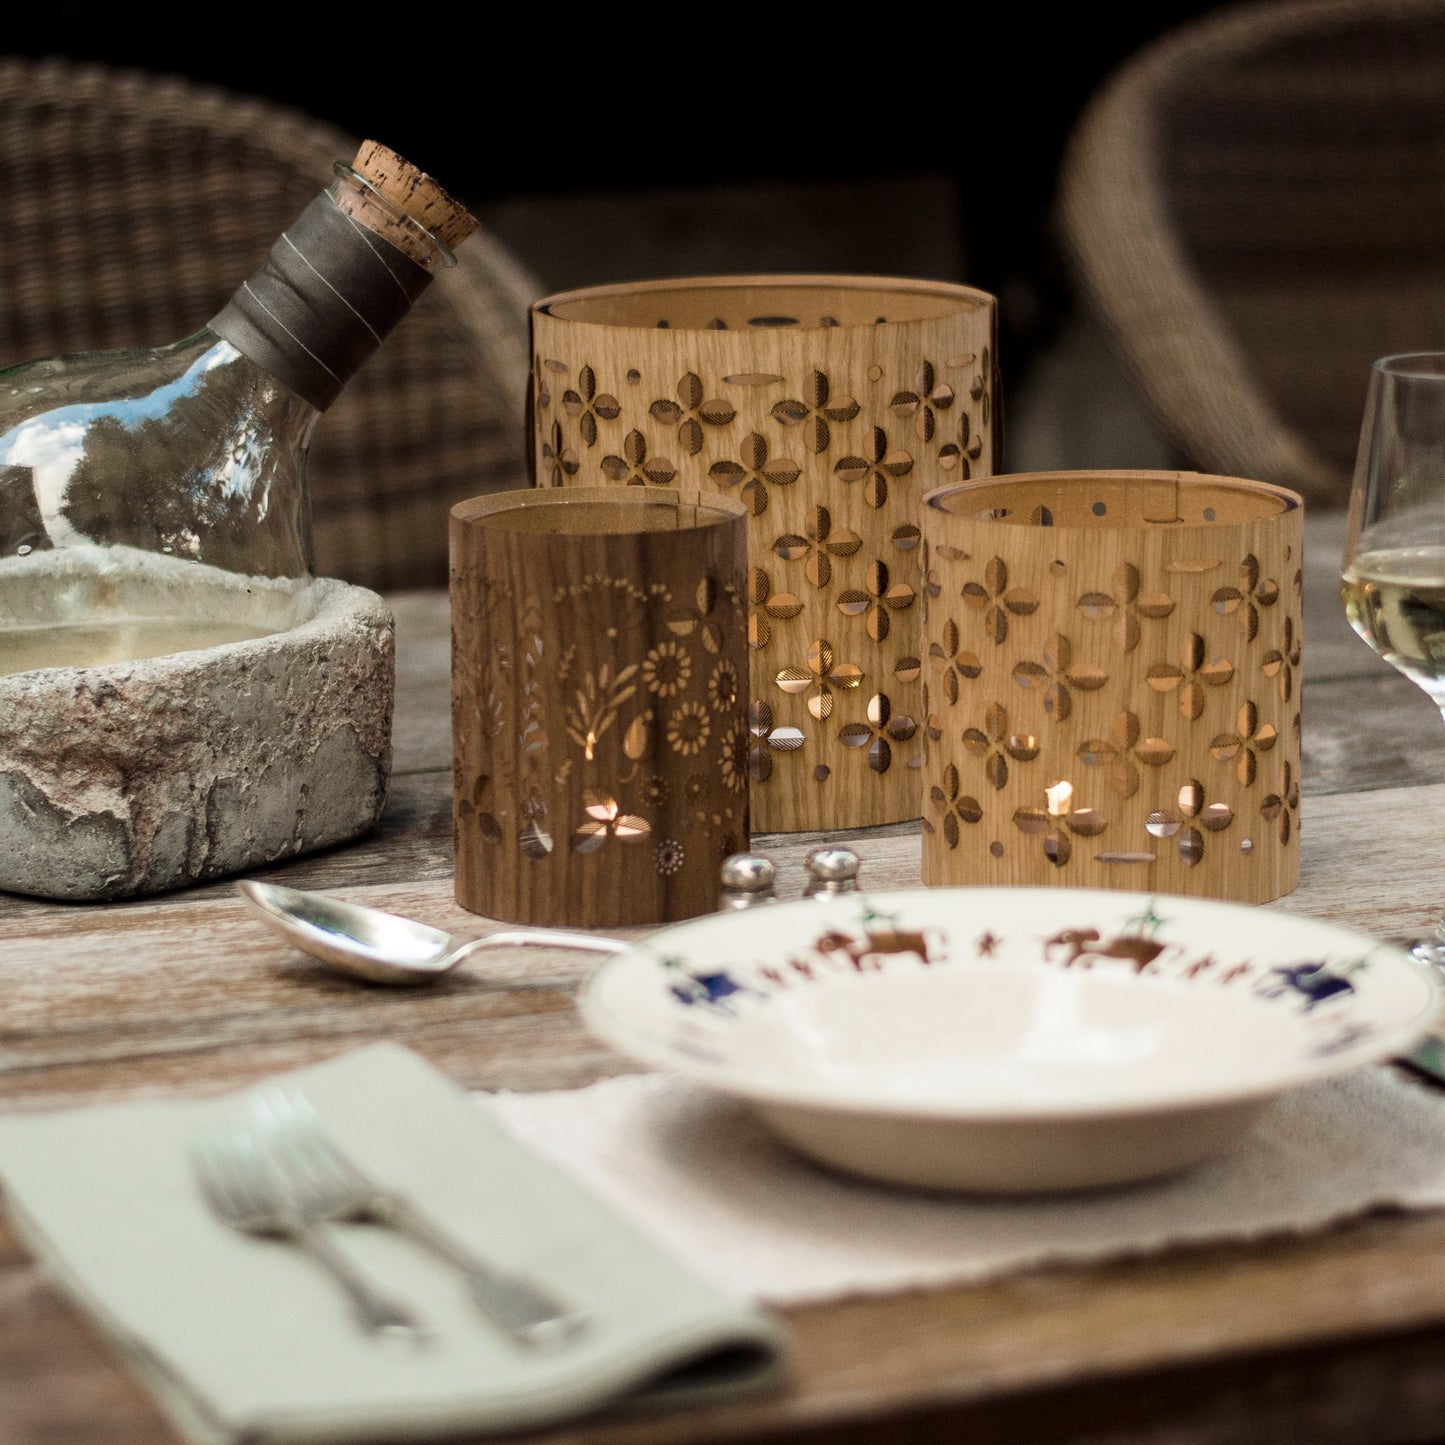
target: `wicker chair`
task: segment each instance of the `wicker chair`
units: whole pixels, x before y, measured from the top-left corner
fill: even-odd
[[[1095,317],[1164,436],[1201,471],[1247,476],[1292,487],[1316,504],[1339,507],[1346,499],[1371,359],[1397,351],[1445,347],[1445,0],[1283,0],[1226,7],[1176,27],[1123,63],[1086,106],[1064,151],[1055,216],[1061,248],[1084,306]]]
[[[333,163],[353,156],[359,142],[331,125],[268,102],[173,77],[78,62],[0,58],[0,366],[63,352],[156,344],[185,336],[206,323],[301,210],[332,178]],[[459,246],[456,267],[442,273],[319,421],[310,454],[317,572],[381,590],[445,584],[447,574],[447,511],[453,502],[489,490],[527,484],[528,307],[542,292],[529,271],[484,231]]]

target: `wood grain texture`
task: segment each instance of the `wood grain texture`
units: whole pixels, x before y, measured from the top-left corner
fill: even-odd
[[[797,1343],[791,1380],[769,1398],[643,1416],[613,1413],[548,1431],[488,1438],[542,1445],[665,1445],[742,1440],[797,1445],[1021,1445],[1088,1441],[1092,1445],[1357,1445],[1439,1440],[1445,1412],[1445,1216],[1368,1217],[1316,1235],[1189,1249],[1091,1268],[1041,1268],[984,1285],[845,1301],[787,1312]],[[573,1087],[634,1067],[586,1035],[573,1000],[593,961],[577,953],[493,953],[430,989],[404,993],[337,980],[275,938],[224,882],[123,905],[73,905],[0,896],[0,974],[7,1005],[0,1041],[0,1109],[33,1111],[113,1098],[210,1094],[374,1040],[401,1039],[469,1088],[534,1090]],[[1406,708],[1412,689],[1334,633],[1335,650],[1306,653],[1300,884],[1270,906],[1402,939],[1426,930],[1445,903],[1445,736],[1433,707]],[[436,715],[446,709],[446,598],[415,594],[393,600],[399,628],[398,761],[391,797],[376,833],[347,847],[274,865],[265,876],[402,912],[466,935],[501,927],[453,898],[449,752]],[[0,1228],[0,1440],[18,1445],[179,1445],[174,1433],[92,1327]],[[782,897],[801,894],[806,852],[819,841],[845,841],[860,853],[865,887],[913,885],[920,877],[923,841],[916,821],[841,832],[757,834],[753,845],[777,860]],[[1330,636],[1333,600],[1323,545],[1314,589],[1306,578],[1306,636]],[[1373,746],[1392,729],[1430,744],[1423,761]]]
[[[988,476],[997,466],[995,298],[968,287],[902,278],[739,276],[606,286],[541,299],[532,309],[534,473],[539,486],[688,485],[740,496],[749,511],[754,826],[766,832],[869,826],[919,817],[918,499],[930,488],[957,476]]]

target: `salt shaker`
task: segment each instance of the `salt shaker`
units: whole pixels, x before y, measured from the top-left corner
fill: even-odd
[[[804,889],[804,897],[839,894],[858,890],[859,856],[849,848],[838,846],[824,846],[811,850],[805,860],[809,880]]]
[[[720,903],[720,911],[745,909],[776,901],[776,868],[772,861],[761,855],[738,853],[727,857],[721,866],[722,889]]]

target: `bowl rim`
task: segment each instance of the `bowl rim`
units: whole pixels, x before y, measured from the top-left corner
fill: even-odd
[[[1419,999],[1414,1009],[1367,1038],[1322,1054],[1300,1054],[1284,1059],[1276,1073],[1231,1085],[1217,1083],[1138,1095],[1008,1103],[995,1099],[975,1105],[960,1099],[872,1098],[843,1093],[813,1081],[721,1062],[634,1027],[610,1007],[606,996],[627,974],[659,965],[672,944],[703,938],[729,920],[765,912],[769,918],[804,917],[823,900],[812,898],[790,900],[736,913],[718,913],[666,926],[638,939],[628,952],[607,956],[582,983],[576,1002],[584,1023],[597,1037],[633,1060],[755,1104],[872,1119],[979,1125],[1080,1123],[1154,1115],[1201,1113],[1260,1101],[1404,1054],[1426,1037],[1445,997],[1445,986],[1432,970],[1399,946],[1358,929],[1286,910],[1155,891],[1004,885],[890,887],[837,896],[846,899],[945,906],[951,901],[976,905],[1006,900],[1012,909],[1025,911],[1036,902],[1073,903],[1089,911],[1145,902],[1186,911],[1220,923],[1267,918],[1349,949],[1417,983]],[[1202,986],[1164,975],[1119,973],[1112,975],[1176,982],[1182,987]],[[947,966],[969,967],[965,960]]]

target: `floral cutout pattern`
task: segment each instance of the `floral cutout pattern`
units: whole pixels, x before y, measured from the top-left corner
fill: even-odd
[[[918,371],[911,389],[897,392],[890,400],[889,408],[897,416],[910,420],[916,436],[925,443],[932,442],[938,423],[938,415],[952,406],[956,398],[953,388],[939,379],[932,362],[924,361]]]
[[[1236,586],[1217,589],[1212,599],[1215,608],[1223,615],[1236,617],[1241,635],[1248,641],[1252,641],[1258,634],[1261,609],[1272,607],[1279,601],[1281,587],[1273,578],[1262,577],[1258,560],[1251,554],[1241,559]]]
[[[958,513],[961,526],[951,532],[935,527],[924,548],[918,588],[929,609],[924,626],[929,673],[924,706],[925,882],[1023,881],[1046,872],[1113,886],[1186,886],[1182,879],[1211,861],[1227,880],[1273,876],[1298,834],[1300,586],[1277,586],[1274,575],[1300,580],[1291,549],[1267,567],[1252,546],[1240,550],[1230,585],[1228,554],[1203,556],[1194,537],[1144,564],[1091,558],[1090,542],[1065,533],[1057,550],[1009,551],[1013,531],[1030,548],[1056,520],[1037,507],[1011,515]],[[949,809],[972,765],[983,827],[971,831]],[[1034,578],[1071,583],[1071,597],[1033,593]],[[1048,799],[1038,798],[1040,761],[1052,769]],[[946,709],[968,705],[968,725],[957,731]],[[1013,737],[1029,740],[1034,756],[1017,758],[1008,746]],[[998,826],[1006,818],[1029,846],[1021,851]],[[1101,716],[1099,696],[1113,703]],[[943,817],[955,817],[945,839]]]
[[[606,794],[594,790],[588,792],[584,797],[585,820],[578,825],[572,844],[574,851],[582,853],[595,851],[611,841],[632,842],[646,837],[651,831],[651,825],[641,816],[621,813],[617,800]]]
[[[876,561],[868,569],[866,590],[848,589],[838,595],[835,606],[846,617],[865,617],[867,634],[876,641],[882,642],[890,632],[890,614],[910,607],[918,596],[910,583],[893,580],[886,563]]]
[[[749,747],[749,769],[751,778],[758,783],[766,782],[771,775],[773,766],[769,750],[781,753],[792,753],[802,748],[805,736],[798,727],[778,725],[775,721],[773,709],[768,702],[754,699],[750,704],[748,716],[749,732],[752,740]]]
[[[960,631],[955,621],[951,618],[944,623],[940,637],[931,642],[929,648],[930,661],[940,676],[940,688],[947,703],[951,706],[958,702],[960,679],[972,680],[979,677],[984,667],[977,655],[962,646]]]
[[[1179,665],[1162,663],[1150,665],[1146,674],[1148,685],[1160,693],[1177,692],[1179,714],[1190,721],[1199,718],[1204,711],[1206,687],[1216,688],[1225,686],[1232,681],[1235,671],[1234,663],[1227,657],[1208,658],[1206,640],[1199,633],[1192,633],[1182,642]]]
[[[1121,798],[1131,798],[1138,790],[1141,777],[1137,763],[1157,769],[1172,760],[1176,749],[1163,738],[1154,737],[1141,739],[1142,726],[1135,712],[1123,710],[1113,718],[1108,739],[1088,739],[1077,749],[1077,755],[1086,767],[1107,767],[1111,787]]]
[[[580,468],[580,462],[576,453],[564,444],[562,429],[560,423],[554,421],[541,448],[545,473],[551,486],[560,486],[577,474]]]
[[[960,824],[977,825],[983,817],[983,811],[977,799],[962,793],[960,776],[956,767],[949,763],[943,770],[942,784],[933,786],[929,793],[929,804],[934,813],[940,817],[937,826],[925,816],[924,825],[930,832],[936,826],[950,849],[957,848],[960,837]]]
[[[562,394],[562,406],[567,415],[577,421],[581,437],[588,448],[595,446],[599,435],[598,420],[615,420],[621,413],[621,407],[615,396],[605,393],[598,394],[596,376],[591,366],[585,366],[580,370],[578,388],[568,388]]]
[[[1235,731],[1216,735],[1209,746],[1212,756],[1222,761],[1233,761],[1236,766],[1236,775],[1241,786],[1248,787],[1255,782],[1259,756],[1270,751],[1278,740],[1277,730],[1272,724],[1260,722],[1258,708],[1254,702],[1247,701],[1239,707]]]
[[[651,418],[666,427],[676,428],[677,442],[686,456],[695,456],[703,449],[705,438],[702,425],[717,428],[727,427],[736,418],[737,410],[724,400],[707,398],[703,382],[695,372],[687,372],[679,381],[675,392],[677,400],[663,399],[654,401],[647,410]]]
[[[1073,690],[1093,691],[1105,686],[1108,674],[1093,664],[1074,664],[1071,640],[1057,633],[1044,650],[1042,662],[1020,661],[1013,669],[1013,680],[1026,690],[1035,689],[1042,693],[1044,712],[1061,723],[1070,717],[1073,705]]]
[[[1039,599],[1032,589],[1008,587],[1008,566],[1001,557],[993,556],[986,565],[982,582],[971,581],[965,584],[961,594],[965,603],[972,611],[983,614],[986,636],[996,645],[1002,645],[1008,637],[1009,616],[1028,617],[1038,610]]]
[[[649,485],[670,486],[677,480],[678,468],[667,458],[649,458],[646,437],[634,428],[625,435],[621,455],[607,455],[602,458],[601,469],[609,481],[634,486]]]
[[[749,616],[749,646],[755,650],[766,647],[772,638],[771,620],[790,620],[800,615],[804,609],[802,601],[795,594],[774,592],[770,576],[763,568],[752,567],[749,574],[749,589],[751,608]]]
[[[754,517],[761,516],[769,508],[770,488],[791,486],[803,471],[799,465],[785,458],[770,459],[768,441],[755,431],[742,440],[739,460],[724,460],[713,463],[708,470],[709,479],[723,489],[737,488],[741,499]]]
[[[819,639],[810,644],[806,660],[806,669],[785,668],[776,675],[776,686],[785,693],[792,695],[807,694],[807,709],[816,720],[823,721],[832,716],[835,691],[847,692],[857,688],[863,680],[863,671],[854,663],[837,661],[833,646],[829,641]]]
[[[872,730],[867,708],[872,696],[886,697],[890,719],[919,716],[923,648],[916,567],[922,537],[912,511],[929,461],[936,477],[948,465],[950,450],[984,458],[988,444],[989,360],[977,344],[922,346],[899,365],[855,365],[828,339],[819,348],[829,359],[790,374],[782,365],[725,363],[730,343],[719,339],[715,366],[686,365],[667,376],[652,354],[606,368],[584,355],[566,369],[544,343],[534,358],[534,398],[546,390],[552,411],[536,406],[537,427],[562,422],[548,445],[572,452],[567,472],[547,458],[546,474],[552,484],[657,486],[703,484],[742,501],[751,516],[748,604],[753,696],[771,692],[778,727],[794,726],[806,736],[796,762],[777,748],[760,744],[772,763],[798,767],[818,783],[830,776],[829,751],[871,753],[842,742],[841,725]],[[884,772],[869,769],[883,813],[849,784],[849,802],[830,808],[823,792],[791,790],[778,799],[784,808],[819,809],[817,819],[776,820],[774,826],[827,826],[861,805],[858,822],[918,816],[911,788],[893,783],[904,751],[912,769],[922,764],[917,724],[913,738],[901,739],[884,729],[892,765]],[[841,656],[883,684],[865,694],[846,686],[848,675],[791,693],[776,690],[779,668],[831,633]],[[728,316],[723,330],[746,331],[751,321]],[[557,406],[564,380],[570,382],[571,410]],[[939,336],[939,324],[930,320],[917,337]],[[695,682],[702,649],[692,637]],[[621,397],[623,427],[609,412]],[[765,565],[769,550],[783,567]],[[852,766],[838,776],[860,777]]]
[[[802,399],[785,399],[775,404],[771,413],[774,419],[786,427],[801,427],[810,450],[817,455],[827,451],[831,441],[833,425],[852,420],[861,410],[859,403],[850,396],[834,396],[830,379],[823,371],[812,370],[807,377]]]
[[[982,760],[985,777],[996,791],[1005,787],[1009,776],[1008,759],[1028,763],[1038,757],[1040,750],[1038,739],[1034,735],[1010,731],[1008,712],[1002,705],[994,703],[987,708],[983,728],[965,728],[961,740],[966,753]]]
[[[1301,660],[1301,648],[1298,634],[1293,618],[1287,615],[1283,619],[1280,645],[1265,652],[1261,664],[1261,670],[1267,678],[1274,680],[1281,701],[1287,703],[1293,698],[1294,682]]]
[[[1122,563],[1114,572],[1111,593],[1089,592],[1079,596],[1077,606],[1088,617],[1113,620],[1113,640],[1119,649],[1126,652],[1132,651],[1138,646],[1141,634],[1140,618],[1160,620],[1166,618],[1174,611],[1175,602],[1167,593],[1142,594],[1139,570],[1132,563]]]
[[[893,761],[893,744],[906,741],[917,731],[917,722],[909,716],[893,716],[891,700],[880,692],[869,699],[866,715],[868,722],[847,724],[839,730],[839,740],[848,748],[866,748],[867,765],[876,773],[886,772]]]
[[[826,588],[832,579],[832,557],[850,557],[862,547],[862,537],[849,529],[841,529],[834,533],[831,511],[818,505],[810,510],[808,523],[802,534],[790,534],[777,538],[773,545],[774,551],[788,562],[804,561],[803,574],[815,588]]]
[[[882,427],[873,426],[867,455],[851,455],[841,458],[833,467],[834,476],[847,485],[862,483],[862,495],[868,506],[876,510],[886,506],[891,484],[907,477],[913,471],[914,459],[906,450],[889,448],[886,432]]]
[[[481,846],[496,849],[513,843],[520,860],[540,866],[559,856],[607,857],[618,847],[647,841],[652,872],[666,878],[705,866],[711,876],[721,861],[718,848],[746,832],[748,743],[741,665],[724,644],[728,635],[740,642],[746,617],[737,580],[699,577],[691,595],[677,600],[668,586],[590,572],[554,583],[538,596],[502,582],[483,586],[481,614],[513,612],[507,635],[465,668],[480,738],[492,739],[469,778],[458,772],[458,816]],[[572,640],[598,615],[606,616],[609,658]],[[504,798],[497,778],[502,764],[489,756],[499,747],[507,750],[511,777]],[[692,766],[681,789],[668,780],[668,767]],[[467,625],[486,636],[481,616],[470,616]],[[709,875],[703,885],[711,894],[716,879]]]

